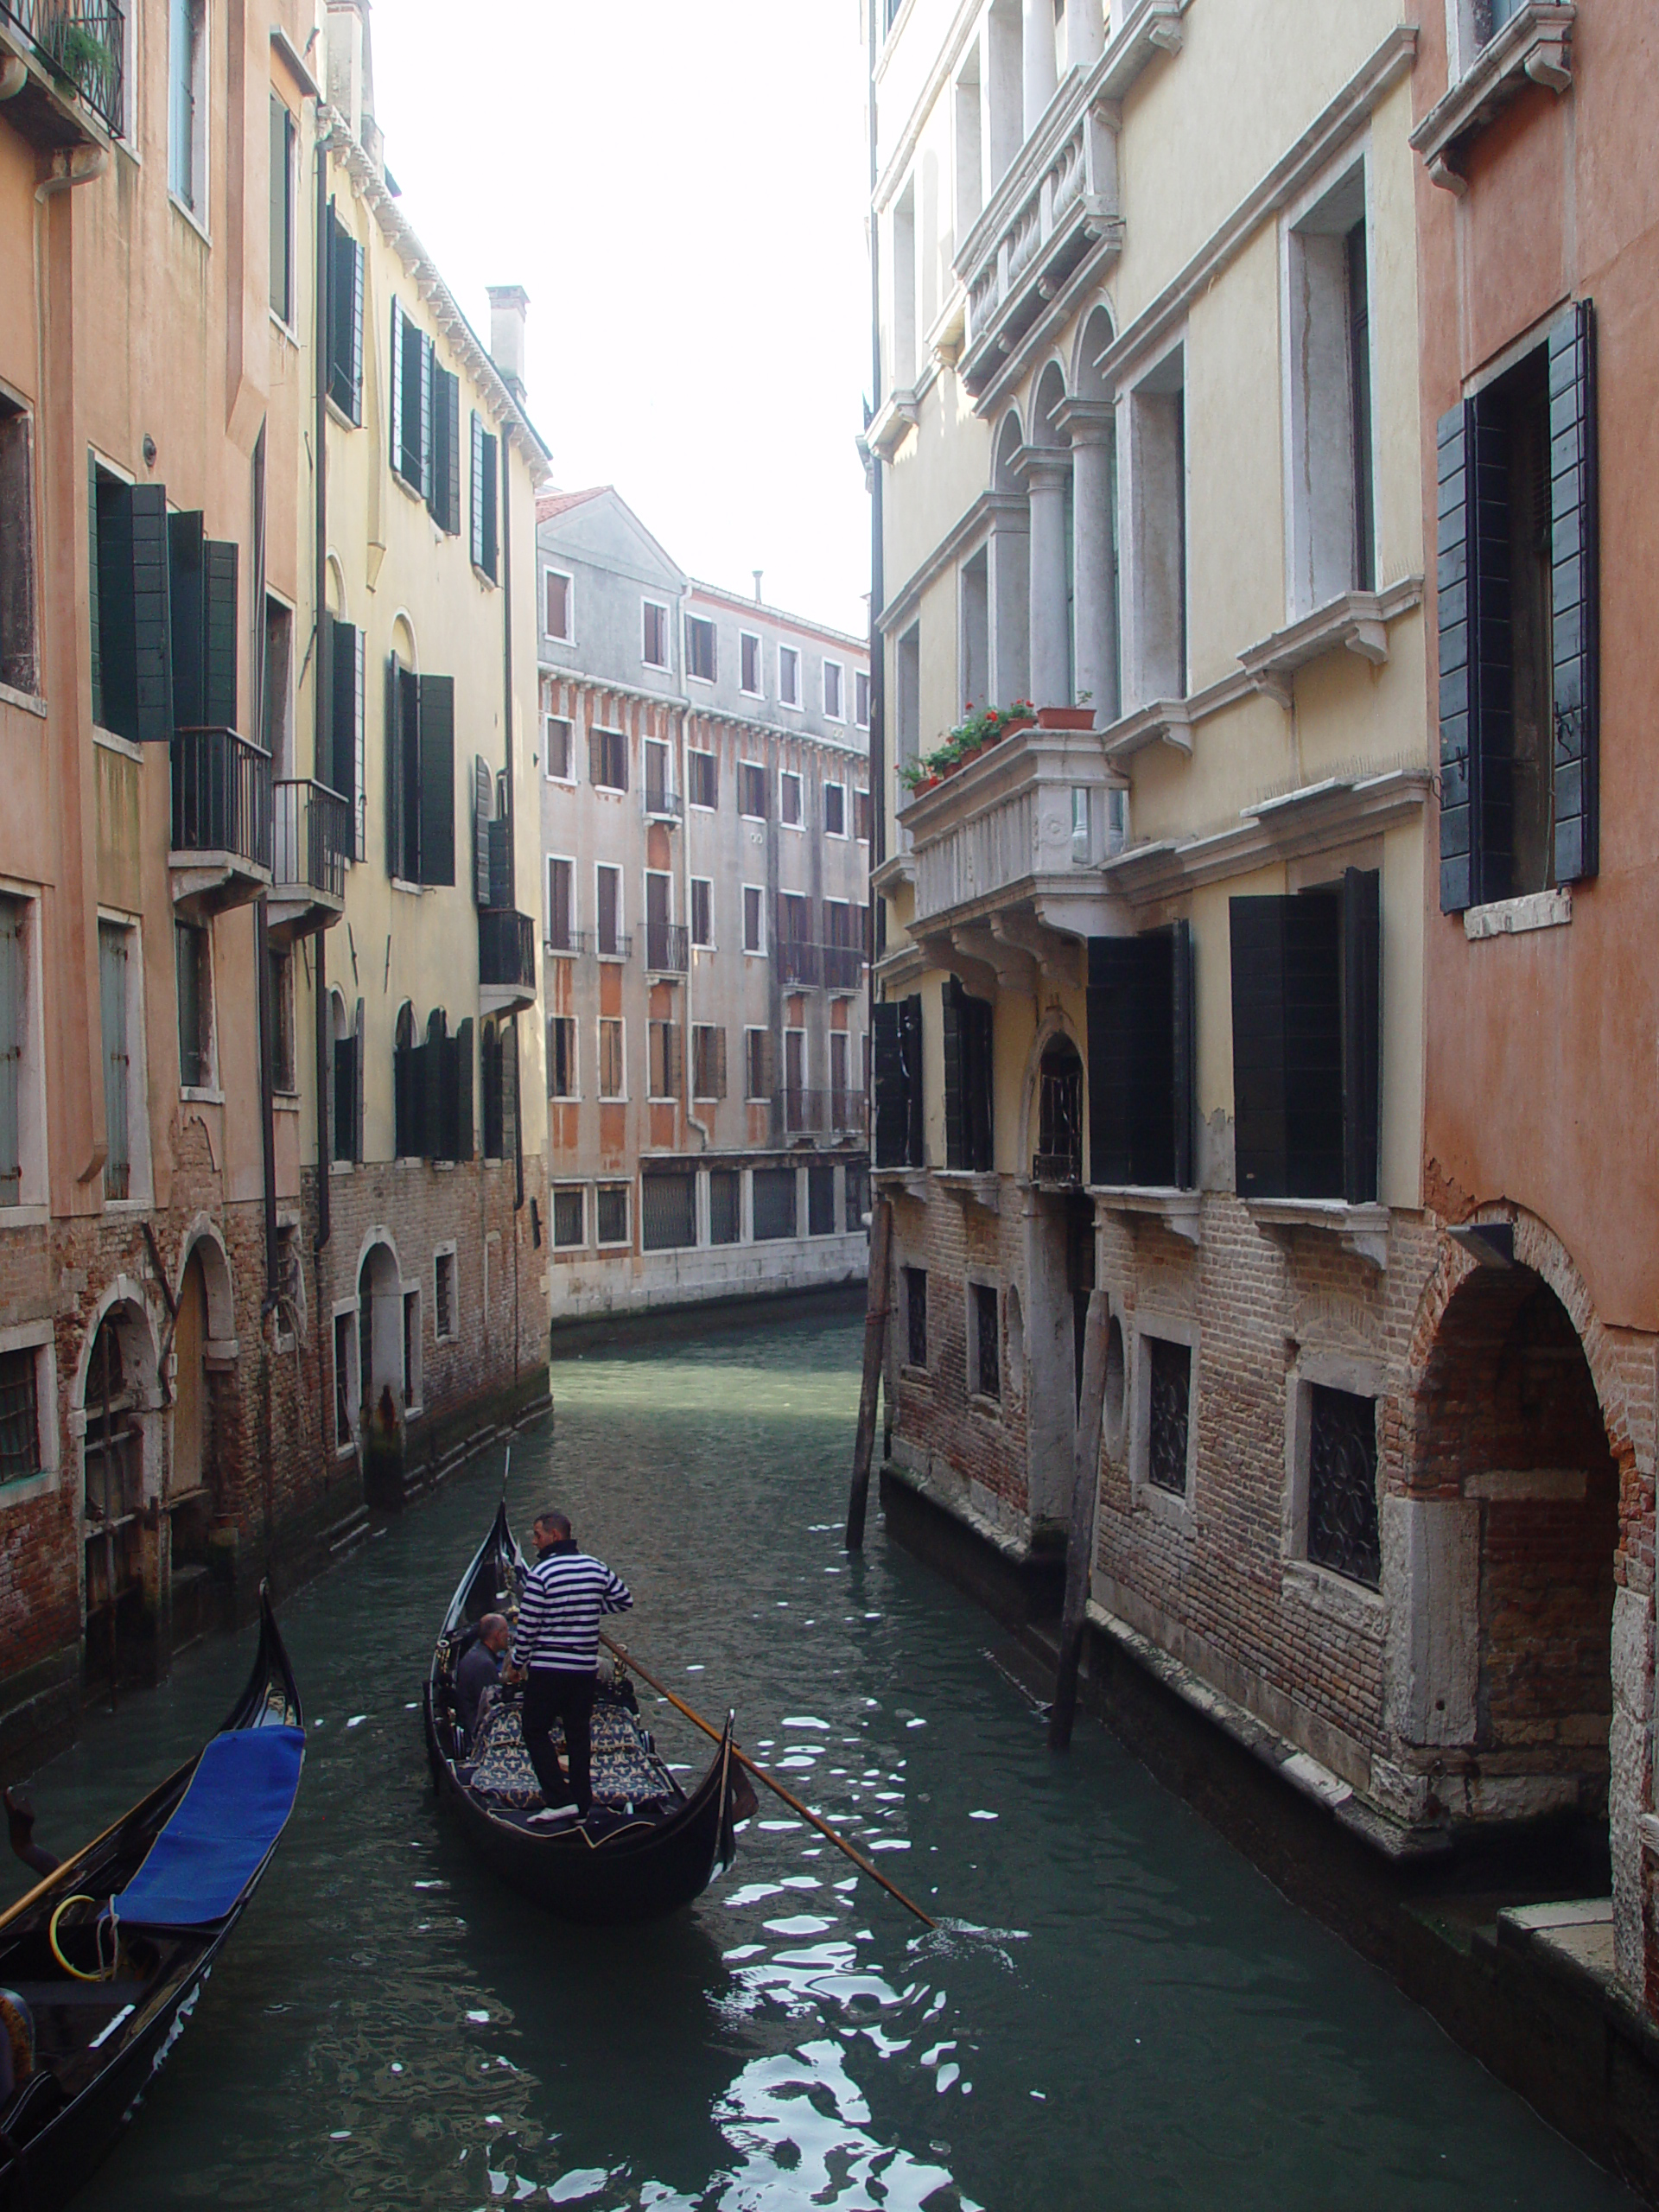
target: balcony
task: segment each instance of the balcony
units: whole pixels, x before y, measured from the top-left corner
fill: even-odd
[[[899,817],[912,842],[916,899],[909,934],[931,963],[957,974],[972,991],[988,996],[998,988],[1029,992],[1042,983],[1076,983],[1081,941],[1110,929],[1100,867],[1122,842],[1124,779],[1106,760],[1099,732],[1034,728],[1011,732],[931,789],[912,797]]]
[[[197,919],[251,902],[270,883],[272,855],[272,781],[270,756],[261,747],[227,728],[175,730],[170,745],[171,826],[168,862],[175,906]]]
[[[688,968],[688,929],[683,925],[648,920],[645,925],[645,964],[648,974],[684,975]]]
[[[283,779],[273,782],[273,855],[268,918],[272,938],[284,944],[330,926],[343,909],[346,869],[354,850],[350,804],[342,797],[313,779]]]
[[[34,146],[51,153],[104,145],[124,130],[125,21],[117,0],[0,0],[0,53],[9,53],[24,64],[25,78],[20,88],[0,106],[0,115]]]
[[[648,821],[657,820],[674,824],[683,820],[684,809],[682,795],[665,785],[655,785],[647,780],[643,793],[644,817]]]
[[[774,956],[780,982],[786,988],[808,988],[819,986],[823,976],[822,948],[814,944],[791,939],[780,939],[774,944]]]
[[[514,1014],[533,1004],[536,994],[535,928],[531,918],[510,909],[483,909],[478,912],[480,1012],[486,1016]]]
[[[864,954],[861,947],[831,944],[821,948],[823,988],[832,991],[855,991],[860,988],[864,965]]]
[[[592,949],[593,932],[571,928],[567,925],[552,931],[544,943],[544,950],[549,957],[580,957]]]
[[[829,1141],[854,1137],[863,1138],[868,1135],[868,1103],[862,1092],[844,1089],[822,1090],[788,1086],[774,1094],[773,1103],[781,1128],[786,1136],[812,1136]]]

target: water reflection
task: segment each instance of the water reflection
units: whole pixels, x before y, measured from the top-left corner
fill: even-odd
[[[91,2212],[219,2204],[448,2212],[520,2203],[728,2212],[992,2208],[1300,2208],[1401,2203],[1433,2212],[1545,2202],[1567,2212],[1629,2203],[1381,1980],[1301,1918],[1097,1731],[1084,1728],[1068,1761],[1047,1757],[1038,1718],[987,1652],[984,1618],[882,1541],[849,1563],[838,1545],[861,1334],[855,1324],[799,1327],[561,1365],[557,1431],[518,1442],[510,1502],[519,1522],[556,1497],[637,1592],[628,1627],[647,1663],[716,1717],[735,1702],[745,1741],[942,1921],[928,1933],[773,1799],[745,1832],[736,1867],[689,1914],[646,1931],[563,1929],[497,1886],[435,1815],[412,1701],[441,1607],[494,1504],[499,1465],[480,1465],[283,1610],[314,1722],[301,1805],[270,1876],[142,2119],[83,2201]],[[43,1836],[89,1833],[218,1720],[245,1659],[219,1643],[186,1655],[164,1692],[129,1702],[38,1782]],[[641,1700],[667,1757],[701,1771],[701,1739],[647,1692]]]

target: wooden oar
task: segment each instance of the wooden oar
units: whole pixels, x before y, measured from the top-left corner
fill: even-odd
[[[815,1813],[734,1743],[731,1755],[801,1817],[843,1852],[849,1859],[931,1929],[938,1924],[830,1825]],[[625,1648],[601,1630],[600,1639],[616,1658],[637,1674],[696,1726],[717,1743],[723,1740],[722,1732],[661,1682]]]
[[[138,1804],[128,1809],[103,1831],[0,1914],[1,1930],[52,1889],[80,1867],[89,1856],[159,1796],[184,1777],[195,1761],[187,1761]]]

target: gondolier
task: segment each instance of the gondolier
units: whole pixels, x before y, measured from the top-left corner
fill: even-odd
[[[596,1689],[599,1618],[632,1608],[632,1598],[626,1585],[603,1563],[577,1548],[567,1516],[549,1508],[533,1523],[538,1559],[524,1578],[505,1681],[526,1681],[522,1726],[524,1745],[543,1797],[543,1809],[531,1817],[543,1826],[586,1816],[591,1807],[591,1722]],[[569,1791],[550,1738],[555,1721],[563,1721],[569,1768]]]

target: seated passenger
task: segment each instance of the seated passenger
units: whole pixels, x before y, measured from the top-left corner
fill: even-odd
[[[485,1691],[499,1683],[502,1656],[510,1645],[511,1632],[506,1618],[494,1612],[485,1616],[480,1624],[479,1633],[462,1656],[455,1672],[455,1701],[457,1715],[466,1731],[470,1744],[475,1737],[480,1701]]]

